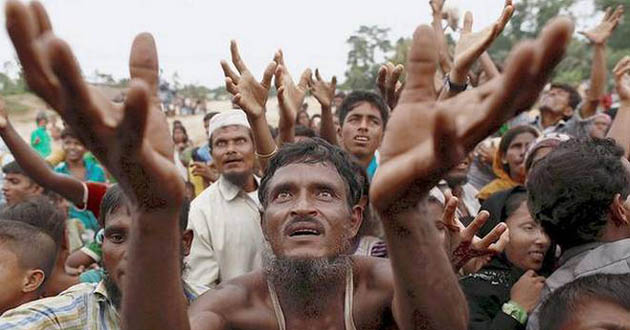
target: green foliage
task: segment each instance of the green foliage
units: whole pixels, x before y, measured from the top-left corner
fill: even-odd
[[[347,43],[351,46],[348,56],[347,62],[348,68],[345,74],[347,78],[341,88],[353,90],[364,89],[373,89],[377,73],[380,65],[377,61],[377,56],[385,56],[388,52],[392,50],[392,43],[387,39],[389,28],[381,28],[374,25],[372,26],[360,26],[359,30],[347,39]]]

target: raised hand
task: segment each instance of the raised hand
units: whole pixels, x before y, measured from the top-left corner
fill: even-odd
[[[440,15],[441,17],[441,13],[445,2],[445,0],[430,0],[429,3],[432,9],[433,14],[436,15]]]
[[[310,75],[307,80],[309,88],[311,89],[311,93],[317,100],[320,104],[323,109],[330,109],[332,104],[336,89],[337,80],[336,76],[333,76],[330,82],[327,82],[322,78],[318,69],[316,69],[315,74],[315,79]]]
[[[276,70],[275,83],[276,88],[278,89],[282,86],[284,86],[285,95],[292,104],[292,108],[300,109],[308,90],[308,80],[311,75],[311,70],[309,67],[303,72],[297,85],[294,83],[293,79],[287,69],[284,59],[282,50],[280,50],[274,55],[274,60],[278,66]],[[278,75],[278,71],[282,71],[280,75]]]
[[[617,92],[622,102],[630,103],[630,56],[625,56],[617,63],[613,71],[614,72],[616,87]]]
[[[263,75],[263,79],[259,82],[255,79],[241,58],[236,42],[233,39],[230,44],[231,55],[233,64],[237,70],[238,74],[231,69],[228,63],[224,60],[221,61],[221,65],[224,72],[227,91],[234,95],[234,101],[242,109],[246,112],[249,117],[258,118],[264,114],[273,75],[276,69],[277,63],[273,60],[266,68]]]
[[[138,35],[133,43],[129,62],[132,79],[125,103],[121,105],[114,104],[83,80],[80,69],[68,45],[53,34],[47,15],[41,4],[33,1],[28,8],[18,1],[11,0],[6,3],[7,27],[30,88],[52,106],[76,133],[82,141],[119,181],[138,209],[165,210],[179,213],[179,206],[184,195],[184,184],[178,176],[173,163],[173,146],[165,119],[156,102],[158,71],[157,53],[152,36],[146,33]]]
[[[592,44],[597,45],[602,45],[606,43],[606,42],[618,25],[623,15],[624,10],[622,5],[618,5],[614,12],[610,6],[606,10],[605,16],[600,24],[590,30],[586,31],[580,31],[579,33],[585,36]]]
[[[503,30],[513,14],[514,8],[511,0],[506,0],[503,10],[499,18],[495,23],[479,32],[472,33],[473,17],[471,12],[466,12],[464,20],[464,25],[459,39],[456,44],[455,51],[453,68],[449,74],[449,79],[454,83],[460,85],[465,84],[467,75],[475,61],[487,50]]]
[[[456,216],[456,212],[459,200],[455,197],[450,197],[446,202],[442,217],[442,221],[448,230],[449,245],[451,248],[451,262],[456,272],[473,258],[492,256],[502,252],[509,240],[509,235],[507,227],[504,223],[500,223],[489,233],[482,240],[475,235],[485,223],[489,217],[489,213],[485,211],[481,211],[470,224],[465,228]]]
[[[511,288],[510,299],[515,302],[529,313],[533,311],[540,301],[541,293],[545,282],[545,278],[536,274],[533,270],[527,270]]]
[[[482,140],[494,132],[505,122],[534,103],[553,69],[562,58],[572,32],[573,25],[568,19],[558,18],[549,23],[536,41],[526,41],[517,46],[509,57],[502,75],[479,87],[462,93],[453,98],[437,102],[433,82],[438,57],[436,41],[433,30],[427,26],[421,26],[416,30],[408,58],[406,83],[397,106],[388,122],[388,127],[380,148],[381,163],[371,185],[370,198],[378,212],[386,216],[414,206],[449,169],[457,164]]]
[[[403,73],[404,67],[400,64],[395,66],[390,61],[386,64],[381,66],[378,72],[377,79],[377,87],[391,110],[395,108],[403,88],[404,84],[399,81],[400,77]]]

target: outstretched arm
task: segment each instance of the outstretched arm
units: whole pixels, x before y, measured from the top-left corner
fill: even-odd
[[[438,44],[438,49],[439,59],[438,63],[441,70],[442,75],[446,75],[451,71],[453,64],[450,57],[448,50],[448,44],[444,33],[444,29],[442,25],[443,15],[442,11],[444,6],[445,0],[430,0],[429,2],[432,9],[432,24]],[[391,107],[392,109],[395,107]]]
[[[322,79],[318,69],[316,69],[314,80],[309,74],[308,85],[311,90],[311,94],[317,99],[321,106],[321,122],[320,137],[334,145],[338,145],[336,128],[335,128],[332,111],[332,101],[334,97],[336,88],[337,80],[334,75],[329,83]]]
[[[47,164],[45,160],[30,147],[19,135],[9,120],[6,113],[2,99],[0,99],[0,135],[11,152],[16,161],[29,177],[39,185],[46,189],[54,191],[80,208],[84,208],[84,199],[85,189],[82,182],[72,176],[57,173]]]
[[[460,94],[448,100],[435,102],[433,79],[438,58],[436,41],[431,27],[421,26],[416,30],[409,56],[407,82],[397,106],[390,119],[381,147],[381,163],[371,185],[370,197],[384,225],[394,277],[394,292],[393,311],[398,327],[408,329],[467,329],[467,312],[453,314],[445,310],[444,305],[453,310],[466,311],[467,305],[446,252],[439,248],[440,244],[434,224],[425,215],[424,201],[429,191],[448,170],[457,164],[482,140],[519,112],[529,108],[537,98],[552,70],[562,57],[572,32],[572,23],[564,18],[550,23],[537,41],[530,41],[517,46],[508,59],[504,74],[480,87]]]
[[[90,88],[82,78],[80,70],[68,45],[52,33],[48,19],[42,5],[34,1],[29,8],[15,0],[6,1],[7,29],[15,47],[29,87],[53,107],[77,134],[86,147],[104,164],[117,179],[130,201],[130,211],[133,219],[126,258],[128,259],[126,273],[123,279],[122,329],[189,329],[185,298],[181,283],[180,259],[179,214],[184,196],[184,184],[178,175],[173,160],[173,146],[165,118],[157,102],[158,65],[156,48],[152,36],[146,33],[138,35],[134,41],[129,62],[132,81],[124,105],[114,104],[96,90]]]
[[[227,90],[234,96],[234,101],[246,113],[248,121],[251,127],[257,155],[263,170],[265,170],[269,159],[274,155],[277,150],[277,146],[271,134],[265,115],[266,109],[265,107],[271,85],[271,80],[276,69],[277,63],[273,60],[266,68],[261,82],[256,81],[240,56],[237,45],[235,41],[231,41],[230,46],[232,61],[238,72],[238,74],[231,70],[226,60],[220,62],[226,77],[225,81]]]
[[[627,159],[630,155],[630,72],[630,56],[624,56],[617,64],[614,70],[615,79],[617,92],[620,98],[620,106],[608,133],[607,137],[613,138],[624,150],[624,154]]]
[[[587,37],[593,47],[593,53],[591,69],[590,86],[587,94],[587,98],[583,103],[580,109],[580,114],[583,120],[595,114],[601,98],[605,94],[607,69],[606,54],[606,42],[617,26],[623,14],[623,6],[619,5],[613,13],[612,8],[608,8],[602,22],[592,30],[580,33]]]

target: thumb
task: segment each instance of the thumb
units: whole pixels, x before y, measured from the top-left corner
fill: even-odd
[[[118,136],[121,140],[124,152],[130,153],[134,153],[140,149],[142,145],[147,122],[148,115],[150,110],[150,96],[149,88],[146,82],[140,79],[135,79],[131,81],[129,90],[124,105],[124,116],[118,130]]]

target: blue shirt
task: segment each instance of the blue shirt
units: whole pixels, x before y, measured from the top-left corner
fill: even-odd
[[[69,217],[79,219],[87,229],[97,232],[100,227],[97,220],[93,214],[93,213],[87,210],[80,210],[73,206],[69,209]],[[95,162],[89,159],[85,159],[83,160],[86,171],[84,181],[106,182],[105,172],[102,167]],[[70,170],[66,162],[62,162],[54,168],[55,172],[71,175]]]

